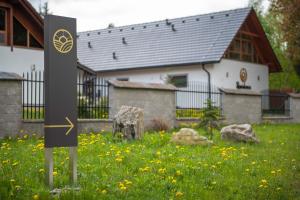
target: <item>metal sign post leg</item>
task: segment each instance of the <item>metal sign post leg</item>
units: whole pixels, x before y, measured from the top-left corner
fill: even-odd
[[[70,181],[72,185],[76,185],[77,183],[77,147],[70,147],[69,150],[70,150],[69,157],[69,167],[70,177]]]
[[[53,187],[53,148],[45,148],[45,170],[46,168],[45,179],[46,183],[50,188],[51,190]]]

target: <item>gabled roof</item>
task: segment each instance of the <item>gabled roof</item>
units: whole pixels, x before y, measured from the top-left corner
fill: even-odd
[[[43,19],[31,4],[28,0],[14,0],[11,2],[15,3],[19,3],[32,17],[43,30],[43,23],[44,25]]]
[[[220,62],[226,50],[238,31],[253,9],[251,8],[242,8],[233,10],[219,12],[180,18],[126,26],[83,32],[78,33],[77,40],[78,50],[78,58],[81,63],[89,67],[95,71],[107,71],[148,68],[167,66],[186,65],[204,63],[211,63]]]

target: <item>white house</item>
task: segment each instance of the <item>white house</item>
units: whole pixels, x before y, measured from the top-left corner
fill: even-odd
[[[93,74],[106,79],[116,79],[124,81],[159,83],[170,82],[182,90],[193,90],[198,83],[197,89],[205,90],[209,84],[213,91],[220,87],[234,89],[247,89],[260,92],[268,90],[269,74],[281,71],[281,67],[273,51],[255,12],[251,7],[174,19],[168,19],[160,21],[82,32],[78,33],[77,37],[78,67],[82,73]],[[43,20],[27,0],[0,0],[0,71],[9,72],[15,72],[21,75],[25,72],[44,70],[43,42]],[[178,104],[185,103],[184,96],[177,96]],[[24,84],[25,89],[31,87]],[[194,99],[200,99],[197,95]]]
[[[174,83],[179,88],[189,88],[190,82],[208,83],[208,74],[211,78],[211,84],[215,87],[221,87],[235,89],[243,88],[260,92],[268,89],[269,73],[279,72],[281,67],[271,47],[255,12],[251,7],[207,14],[153,22],[105,29],[81,32],[77,36],[79,61],[96,72],[98,76],[108,79],[128,80],[135,82],[142,82],[163,83],[167,81]]]
[[[7,0],[0,0],[0,71],[7,72],[14,72],[20,74],[33,70],[43,70],[44,66],[43,39],[43,20],[27,0],[17,0],[13,1]]]

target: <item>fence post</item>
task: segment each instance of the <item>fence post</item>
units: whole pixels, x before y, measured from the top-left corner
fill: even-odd
[[[226,124],[237,123],[259,123],[262,121],[261,114],[262,110],[261,105],[262,107],[261,98],[261,94],[257,92],[244,90],[240,89],[241,90],[219,88],[222,93],[222,109]]]
[[[21,128],[22,120],[22,81],[24,79],[20,76],[14,73],[0,72],[0,138],[6,136],[14,136],[18,134]]]
[[[293,93],[289,94],[290,98],[290,113],[291,111],[292,122],[296,123],[300,123],[300,94],[296,94]]]

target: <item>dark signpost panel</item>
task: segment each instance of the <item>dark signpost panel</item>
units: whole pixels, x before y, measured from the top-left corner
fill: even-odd
[[[74,147],[78,145],[77,136],[77,67],[76,24],[76,19],[50,15],[45,17],[44,37],[45,53],[44,55],[45,59],[45,148],[58,147]]]

